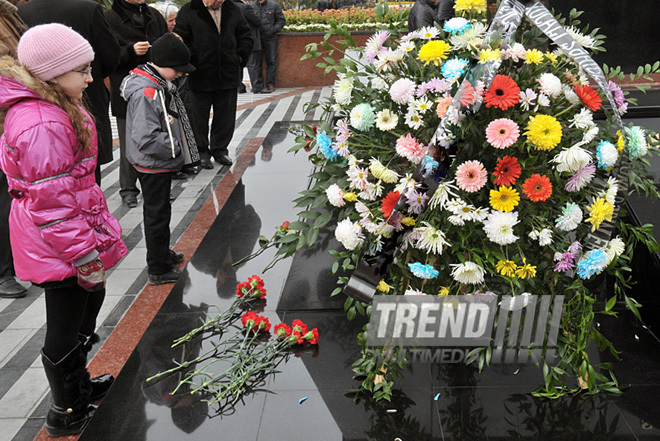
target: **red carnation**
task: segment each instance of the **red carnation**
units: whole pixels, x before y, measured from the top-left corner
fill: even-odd
[[[304,338],[309,341],[310,344],[313,345],[317,344],[319,339],[318,330],[317,328],[313,328],[313,329],[305,334]]]
[[[277,338],[282,339],[286,338],[286,337],[290,336],[292,331],[290,327],[284,323],[280,323],[274,327],[274,332],[277,336]]]

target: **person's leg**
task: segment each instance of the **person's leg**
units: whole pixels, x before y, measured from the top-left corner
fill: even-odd
[[[140,191],[137,187],[137,172],[134,167],[130,164],[126,158],[126,119],[117,117],[117,124],[120,147],[120,196],[122,197],[122,201],[131,208],[136,206],[137,202],[136,198]]]
[[[266,81],[266,85],[269,89],[273,89],[275,86],[276,71],[277,61],[277,38],[273,39],[270,39],[262,42],[263,47],[266,60],[267,68]]]
[[[63,358],[79,345],[78,334],[85,317],[85,313],[87,306],[88,292],[77,285],[60,288],[45,288],[46,312],[46,334],[43,352],[50,360],[57,362]]]
[[[253,93],[260,93],[264,87],[263,80],[263,69],[262,65],[263,55],[263,51],[259,50],[260,51],[252,51],[249,57],[247,66]]]
[[[231,165],[232,161],[228,156],[228,147],[234,134],[236,116],[237,100],[237,93],[236,89],[223,89],[216,92],[213,108],[214,114],[211,129],[211,152],[213,157],[220,163],[224,165]]]
[[[139,178],[143,188],[143,214],[147,252],[147,259],[148,275],[162,275],[167,273],[173,268],[169,253],[171,208],[169,199],[171,183],[171,173],[139,173]]]
[[[209,147],[209,120],[211,108],[213,101],[212,92],[201,92],[189,90],[188,93],[192,110],[191,124],[194,132],[201,162],[200,167],[207,169],[211,169],[214,167],[210,161],[211,155]]]
[[[3,245],[0,248],[0,298],[16,298],[25,296],[26,289],[13,278],[15,274],[14,270],[12,253],[10,244],[9,219],[12,198],[8,192],[8,183],[5,175],[0,169],[0,241]]]

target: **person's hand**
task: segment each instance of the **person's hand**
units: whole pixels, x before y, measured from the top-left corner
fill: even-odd
[[[106,280],[105,271],[102,261],[97,257],[95,260],[77,267],[77,277],[79,286],[80,286],[87,291],[91,292],[104,289]]]
[[[139,56],[146,54],[149,49],[150,45],[151,44],[147,41],[141,41],[143,42],[138,42],[133,45],[134,52]]]

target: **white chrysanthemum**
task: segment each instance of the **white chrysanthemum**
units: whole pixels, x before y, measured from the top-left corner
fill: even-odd
[[[418,112],[422,114],[429,110],[433,107],[433,103],[427,98],[426,97],[422,97],[418,99],[413,99],[410,105],[411,109],[413,109]]]
[[[576,29],[572,26],[568,27],[565,31],[583,47],[589,49],[594,49],[596,41],[591,37],[583,34]]]
[[[371,83],[372,87],[377,90],[387,90],[389,89],[389,85],[387,84],[386,80],[379,76],[375,76],[377,77],[372,78]]]
[[[562,85],[561,81],[558,77],[553,74],[549,73],[543,73],[537,80],[540,85],[540,90],[545,94],[553,98],[557,98],[562,92]]]
[[[618,192],[619,187],[617,179],[611,176],[608,179],[606,189],[598,194],[599,197],[602,197],[609,203],[613,206],[615,206],[616,197]]]
[[[405,194],[410,190],[416,188],[417,184],[415,180],[412,178],[412,174],[407,173],[406,176],[402,177],[397,185],[393,190],[401,194]]]
[[[511,59],[515,62],[525,59],[525,55],[526,51],[525,47],[520,43],[514,43],[509,49],[505,50],[504,55],[504,59]]]
[[[562,213],[556,220],[556,225],[558,230],[566,232],[571,231],[577,228],[582,221],[583,217],[583,213],[579,206],[575,203],[567,203],[565,207],[563,208]]]
[[[463,226],[465,225],[465,221],[463,220],[461,216],[456,215],[452,215],[448,217],[448,221],[453,225],[458,226]]]
[[[549,97],[546,94],[540,93],[537,99],[537,108],[544,107],[549,107],[550,105],[550,101]]]
[[[416,112],[411,106],[405,116],[405,122],[411,129],[416,130],[421,127],[423,123],[423,119],[420,113]]]
[[[439,30],[436,28],[432,26],[425,26],[420,29],[421,33],[421,34],[420,38],[428,40],[431,40],[435,38],[439,35]]]
[[[598,126],[594,125],[588,129],[587,130],[584,134],[582,141],[585,144],[590,142],[594,140],[598,135],[600,130]]]
[[[391,225],[384,221],[383,221],[378,224],[378,228],[374,234],[381,235],[386,238],[390,238],[395,230],[395,227]]]
[[[341,105],[347,105],[351,103],[352,97],[351,95],[353,90],[354,84],[354,77],[347,77],[341,73],[339,77],[334,83],[333,88],[333,92],[334,98],[337,103]]]
[[[454,50],[460,50],[480,45],[488,26],[484,23],[478,22],[473,22],[471,28],[460,34],[452,35],[448,38]]]
[[[353,250],[357,247],[362,245],[364,241],[364,237],[362,233],[362,227],[357,223],[352,222],[351,220],[347,218],[338,223],[335,232],[336,239],[348,250]]]
[[[562,88],[563,93],[565,97],[569,103],[574,104],[576,104],[580,102],[580,98],[578,96],[571,87],[567,85],[563,85]]]
[[[445,239],[445,236],[443,232],[433,227],[426,222],[422,222],[423,227],[417,228],[418,238],[414,246],[419,249],[422,249],[430,253],[441,255],[445,246],[451,246]]]
[[[491,241],[500,245],[507,245],[515,242],[520,238],[513,233],[513,227],[519,223],[517,212],[504,212],[494,211],[489,214],[484,222],[483,230],[484,230]]]
[[[608,244],[606,251],[607,261],[607,266],[613,261],[615,257],[621,256],[625,250],[625,244],[623,240],[617,236],[617,237],[611,240]]]
[[[336,207],[342,207],[346,204],[343,198],[344,191],[336,184],[333,184],[325,190],[328,200],[330,204]]]
[[[379,130],[386,131],[393,130],[397,126],[398,122],[398,116],[394,113],[388,109],[385,109],[380,111],[377,115],[376,120],[376,126]]]
[[[564,149],[550,161],[558,165],[554,166],[558,172],[568,172],[573,173],[577,172],[580,167],[583,167],[591,163],[592,157],[591,153],[583,148],[578,144],[566,149]]]
[[[380,180],[375,183],[367,182],[366,188],[358,194],[358,198],[359,197],[366,200],[373,201],[383,195],[382,194],[383,188]]]
[[[580,112],[575,114],[573,118],[571,119],[570,127],[575,127],[581,129],[586,129],[590,128],[594,126],[593,117],[593,113],[586,108],[582,108]]]
[[[456,191],[458,191],[458,187],[454,185],[454,181],[452,180],[440,182],[435,192],[431,198],[428,205],[430,209],[434,209],[439,206],[444,209],[449,199],[449,196],[457,197]]]
[[[370,212],[369,208],[362,202],[359,201],[355,203],[355,211],[363,217],[367,217],[371,215]]]
[[[616,162],[618,158],[618,152],[616,148],[612,143],[606,141],[602,141],[597,148],[598,166],[605,169],[608,169],[613,166]]]
[[[384,166],[377,158],[371,157],[370,164],[369,168],[373,176],[387,183],[392,184],[397,182],[399,178],[398,174]]]
[[[528,235],[530,239],[534,240],[538,240],[540,246],[546,246],[552,244],[552,231],[546,228],[540,231],[536,230],[532,230]]]
[[[409,296],[421,296],[428,295],[420,290],[416,290],[411,288],[407,288],[404,294],[404,295]]]
[[[464,284],[480,284],[484,282],[484,276],[485,272],[484,269],[474,262],[468,261],[461,264],[450,264],[453,267],[451,275],[458,282]]]

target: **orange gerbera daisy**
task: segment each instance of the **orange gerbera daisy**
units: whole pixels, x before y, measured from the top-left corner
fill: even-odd
[[[499,158],[495,170],[493,174],[496,178],[494,182],[496,186],[511,186],[515,184],[516,180],[521,174],[521,167],[516,157],[504,156],[503,158]]]
[[[496,75],[492,82],[492,83],[485,96],[484,100],[486,104],[486,107],[496,107],[502,110],[506,110],[514,105],[518,104],[519,100],[520,89],[515,81],[507,75]]]
[[[387,196],[382,199],[381,206],[381,211],[385,217],[389,217],[396,204],[400,197],[400,193],[397,191],[389,192]]]
[[[574,85],[574,90],[583,103],[592,111],[596,111],[601,108],[602,104],[602,100],[597,92],[591,86],[587,85]]]
[[[524,194],[533,202],[545,201],[551,196],[553,188],[549,178],[544,175],[535,174],[524,181],[522,188]]]

